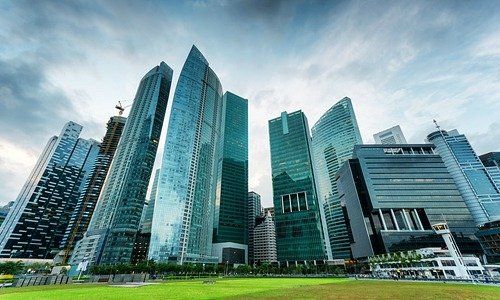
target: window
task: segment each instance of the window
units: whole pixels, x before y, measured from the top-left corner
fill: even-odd
[[[455,261],[451,260],[442,260],[441,263],[444,266],[456,266]]]
[[[307,193],[305,192],[300,192],[298,193],[288,194],[282,196],[282,212],[285,213],[302,211],[307,210],[309,209],[307,201]]]

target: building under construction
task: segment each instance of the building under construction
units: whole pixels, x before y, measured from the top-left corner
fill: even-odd
[[[107,124],[107,130],[100,147],[99,153],[97,157],[96,162],[85,184],[83,191],[80,195],[74,211],[71,216],[69,223],[59,247],[63,250],[63,261],[67,263],[76,242],[82,238],[87,229],[108,172],[126,122],[126,118],[121,116],[122,109],[119,116],[115,116],[111,117]]]

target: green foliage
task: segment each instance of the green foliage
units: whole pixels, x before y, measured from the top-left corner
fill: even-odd
[[[0,263],[0,274],[7,274],[16,275],[22,273],[24,270],[24,266],[22,262],[18,261],[19,262],[10,262]]]
[[[344,268],[333,265],[301,265],[283,266],[279,267],[274,264],[264,263],[254,266],[242,264],[237,266],[222,264],[199,264],[187,263],[180,265],[173,263],[156,263],[153,261],[147,261],[135,264],[101,265],[94,265],[89,268],[89,274],[100,275],[134,273],[145,273],[161,275],[184,276],[196,276],[227,275],[262,275],[281,274],[298,275],[321,274],[332,274],[336,275],[344,273]]]

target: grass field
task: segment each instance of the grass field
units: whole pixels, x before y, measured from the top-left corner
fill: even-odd
[[[203,284],[201,280],[170,282],[137,287],[120,287],[104,285],[80,285],[50,286],[19,288],[8,288],[0,291],[0,299],[38,299],[69,299],[73,300],[84,299],[117,299],[121,300],[132,299],[225,299],[250,299],[261,298],[284,299],[416,299],[420,300],[429,299],[500,299],[500,287],[462,284],[411,282],[402,282],[363,280],[316,278],[258,278],[256,279],[219,279],[213,285]]]

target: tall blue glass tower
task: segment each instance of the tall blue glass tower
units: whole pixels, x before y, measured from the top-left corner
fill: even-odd
[[[483,164],[464,135],[455,130],[448,132],[443,130],[439,130],[432,133],[427,136],[428,140],[436,145],[436,150],[441,156],[448,170],[452,176],[476,224],[480,226],[490,221],[500,220],[500,187],[498,187],[489,171]]]
[[[239,263],[247,263],[248,250],[247,215],[248,173],[248,101],[230,92],[226,92],[223,97],[222,107],[221,130],[219,140],[219,144],[217,184],[214,217],[213,245],[212,254],[218,257],[220,262]]]
[[[310,143],[311,141],[307,119],[302,110],[290,113],[282,112],[280,117],[268,121],[269,127],[274,207],[275,211],[276,237],[276,242],[278,261],[286,264],[307,263],[323,263],[327,258],[326,245],[324,239],[324,230],[317,195]]]
[[[84,184],[96,160],[99,149],[99,143],[92,140],[86,140],[78,138],[83,126],[73,122],[68,122],[62,130],[60,135],[50,138],[46,146],[0,228],[0,257],[44,259],[52,259],[60,251],[60,244],[62,240],[71,215],[75,208],[80,194],[83,190]]]
[[[324,214],[324,224],[328,231],[327,240],[327,249],[331,248],[332,259],[347,259],[351,257],[349,237],[345,217],[345,208],[342,204],[339,197],[335,177],[337,172],[345,161],[352,157],[355,144],[363,144],[350,98],[345,97],[330,108],[316,123],[312,128],[312,151],[314,159],[314,163],[319,202]]]
[[[219,134],[222,103],[222,87],[219,80],[200,51],[194,45],[185,62],[177,84],[172,106],[162,163],[152,222],[150,246],[148,257],[158,261],[195,262],[211,259],[211,249],[216,180],[216,167],[217,143]]]
[[[73,265],[86,260],[92,263],[111,264],[128,263],[131,258],[134,243],[139,226],[145,198],[155,158],[171,86],[173,71],[166,63],[162,62],[149,71],[141,80],[134,101],[103,188],[99,198],[98,203],[85,236],[76,246],[70,262]]]

